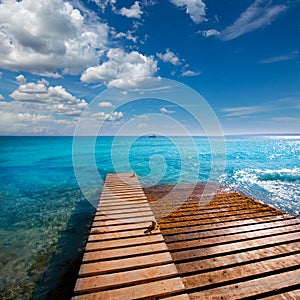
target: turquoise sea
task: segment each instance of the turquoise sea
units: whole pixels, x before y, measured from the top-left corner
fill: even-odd
[[[124,137],[119,138],[112,153],[113,137],[99,137],[92,155],[95,159],[98,178],[94,176],[86,157],[90,155],[88,145],[93,138],[83,136],[79,141],[81,145],[74,154],[72,147],[73,137],[0,137],[0,271],[0,299],[46,299],[76,258],[83,248],[94,211],[93,202],[97,200],[101,191],[101,180],[108,172],[121,171],[125,172],[133,171],[138,174],[144,186],[156,184],[173,184],[179,181],[192,183],[212,181],[220,184],[227,189],[234,189],[292,214],[300,216],[300,136],[246,136],[226,137],[226,161],[225,170],[218,176],[210,176],[212,161],[218,164],[222,159],[222,153],[212,153],[209,138],[194,137],[194,145],[190,145],[186,137],[161,137],[151,138],[146,136],[135,139]],[[83,194],[78,184],[73,167],[74,155],[78,164],[76,173],[85,178],[89,194]],[[196,147],[197,153],[191,148]]]

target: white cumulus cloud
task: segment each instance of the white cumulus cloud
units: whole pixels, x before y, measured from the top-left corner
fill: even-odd
[[[99,105],[101,107],[105,107],[112,108],[115,106],[110,102],[102,101],[104,102],[100,102]]]
[[[78,116],[88,105],[86,101],[79,99],[68,92],[61,86],[49,86],[49,83],[45,80],[41,80],[36,83],[32,82],[26,82],[26,78],[22,75],[16,76],[19,86],[15,91],[10,94],[10,97],[15,101],[34,104],[38,104],[41,111],[47,111],[51,113],[55,113],[63,115],[72,116]]]
[[[136,88],[144,83],[155,74],[158,69],[157,66],[157,61],[151,56],[143,55],[136,51],[128,53],[119,48],[111,49],[107,52],[107,61],[97,66],[86,69],[80,78],[84,82],[104,82],[109,87],[114,87],[126,89]]]
[[[129,9],[125,7],[123,7],[116,13],[123,15],[121,16],[125,16],[129,18],[135,18],[140,19],[143,12],[141,9],[140,5],[138,1],[135,1],[135,2]]]
[[[124,115],[123,112],[119,111],[115,111],[111,113],[110,114],[102,112],[90,113],[84,115],[83,118],[87,120],[88,121],[92,121],[90,120],[97,121],[104,121],[102,120],[111,121],[116,121],[122,119]]]
[[[184,8],[186,12],[190,17],[194,23],[198,24],[202,22],[207,21],[206,17],[206,4],[201,0],[170,0],[171,3],[180,8]]]
[[[197,32],[203,35],[202,36],[206,37],[207,39],[207,37],[220,35],[220,32],[215,29],[211,29],[207,30],[204,30]]]
[[[96,65],[98,63],[99,49],[103,49],[106,45],[109,28],[106,24],[90,20],[87,14],[83,15],[80,11],[72,6],[69,2],[61,0],[41,0],[37,1],[27,0],[21,1],[0,1],[0,68],[16,71],[21,70],[44,76],[55,77],[61,77],[58,71],[71,74],[80,74],[82,70],[88,66]]]
[[[138,39],[138,37],[134,35],[132,31],[129,30],[126,32],[113,33],[114,37],[117,38],[121,39],[124,38],[131,41],[135,43],[137,43]]]
[[[26,84],[26,77],[25,79],[24,75],[21,74],[17,76],[16,79],[17,83],[21,85],[24,84]]]
[[[162,61],[172,63],[170,64],[176,65],[177,65],[177,66],[181,64],[181,62],[179,58],[171,51],[169,50],[171,49],[166,49],[166,52],[164,54],[160,53],[157,53],[157,55]]]

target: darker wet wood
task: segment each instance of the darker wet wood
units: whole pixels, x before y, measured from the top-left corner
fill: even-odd
[[[224,192],[220,191],[209,201],[200,201],[205,186],[199,184],[184,203],[181,199],[168,199],[168,193],[172,190],[173,186],[162,186],[144,189],[146,195],[154,213],[160,215],[162,210],[171,210],[168,206],[173,205],[173,211],[168,216],[158,220],[160,228],[172,257],[176,265],[190,299],[300,299],[300,219],[235,192]],[[165,197],[167,205],[158,200]],[[186,184],[183,189],[188,190]]]

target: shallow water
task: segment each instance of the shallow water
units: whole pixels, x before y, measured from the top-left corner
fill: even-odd
[[[1,152],[0,157],[0,269],[0,299],[28,299],[33,292],[32,299],[43,299],[57,283],[59,277],[71,261],[76,258],[83,248],[94,209],[90,202],[94,203],[98,199],[101,189],[101,179],[109,172],[136,172],[144,186],[160,184],[190,183],[211,181],[220,183],[226,187],[237,190],[295,215],[300,215],[299,205],[300,193],[300,137],[254,137],[232,137],[226,139],[226,170],[222,171],[223,156],[221,144],[214,148],[215,153],[211,153],[212,147],[208,139],[196,137],[193,145],[187,138],[179,137],[166,138],[160,137],[155,138],[143,137],[136,139],[125,137],[114,140],[110,137],[98,138],[95,148],[91,154],[88,146],[93,139],[87,137],[80,140],[80,145],[73,154],[80,163],[76,167],[89,192],[83,195],[78,185],[73,169],[71,137],[0,137]],[[95,158],[97,178],[87,158],[91,155]],[[212,160],[216,170],[221,172],[212,174]],[[111,147],[114,141],[115,148]]]

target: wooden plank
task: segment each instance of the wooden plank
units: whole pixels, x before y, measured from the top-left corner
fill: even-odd
[[[178,236],[178,234],[184,235],[184,239],[191,239],[199,237],[201,234],[201,238],[206,237],[212,236],[225,235],[234,233],[254,231],[268,228],[283,227],[283,226],[299,224],[300,220],[295,218],[287,219],[278,218],[274,219],[272,218],[268,223],[262,222],[254,222],[250,220],[242,221],[232,221],[232,224],[225,224],[217,224],[213,228],[209,225],[199,225],[195,227],[186,227],[175,230],[172,235],[170,231],[164,230],[164,235],[166,242],[174,240],[174,236]]]
[[[122,197],[122,198],[128,196],[144,196],[144,192],[142,190],[140,191],[135,190],[126,192],[115,190],[113,191],[102,191],[101,195],[101,199],[102,198],[113,196]]]
[[[271,296],[260,298],[262,300],[295,300],[300,299],[300,289],[296,289],[294,290]]]
[[[108,219],[122,219],[126,218],[126,219],[139,217],[146,216],[152,216],[153,219],[153,216],[152,211],[149,210],[147,211],[132,212],[120,214],[108,213],[103,213],[100,215],[96,215],[94,218],[94,222],[99,221],[103,221]]]
[[[127,230],[114,232],[110,232],[110,231],[106,233],[100,232],[102,233],[91,233],[89,236],[88,241],[90,242],[94,241],[98,241],[102,240],[103,241],[107,240],[124,238],[133,237],[144,236],[147,228],[141,228],[143,229],[131,230]]]
[[[77,281],[74,291],[76,293],[88,292],[97,291],[105,289],[109,289],[122,286],[128,284],[133,285],[139,282],[149,280],[153,281],[159,279],[161,279],[172,276],[177,275],[177,271],[175,266],[172,262],[171,264],[169,264],[151,267],[114,273],[112,274],[95,275],[95,276],[79,278]]]
[[[173,228],[180,228],[189,226],[193,226],[201,224],[201,225],[208,224],[214,225],[214,224],[218,223],[241,220],[246,219],[253,219],[261,217],[273,217],[275,213],[266,211],[262,211],[262,212],[251,213],[237,216],[236,215],[232,216],[228,216],[220,218],[221,217],[215,217],[207,219],[202,220],[190,221],[185,223],[181,222],[175,222],[167,224],[164,224],[164,228],[168,229]]]
[[[122,199],[124,201],[130,201],[143,200],[147,200],[147,198],[143,195],[136,195],[130,194],[132,195],[120,196],[113,195],[109,196],[101,196],[100,203],[101,205],[101,201],[104,202],[110,200],[118,200]]]
[[[112,204],[119,204],[121,205],[132,204],[132,202],[139,203],[147,203],[148,205],[147,199],[142,197],[137,198],[133,197],[131,198],[118,198],[112,199],[114,198],[108,199],[101,199],[99,203],[98,207],[105,206]]]
[[[165,300],[190,300],[189,296],[186,294],[182,294],[180,295],[172,296],[164,298],[160,298],[160,299]]]
[[[105,299],[114,300],[125,299],[127,300],[158,296],[162,296],[167,295],[170,293],[180,292],[184,290],[183,284],[180,278],[173,278],[141,284],[136,286],[132,286],[123,288],[110,290],[101,292],[88,294],[80,296],[76,296],[72,299],[77,300],[81,300],[100,299],[107,300]]]
[[[152,216],[146,216],[144,217],[139,217],[132,219],[126,219],[125,217],[122,219],[116,220],[118,219],[113,220],[99,221],[93,222],[93,226],[107,226],[128,224],[135,223],[141,223],[148,222],[152,223],[150,222],[156,219]]]
[[[182,251],[172,253],[172,256],[175,261],[190,259],[194,259],[197,257],[202,257],[220,254],[226,254],[224,253],[234,252],[238,250],[243,251],[258,247],[263,247],[286,242],[295,241],[300,241],[299,232],[294,233],[290,233],[284,234],[277,236],[270,236],[247,241],[237,242],[233,242],[226,244],[216,245],[212,245],[208,247],[204,248],[194,249],[190,249]]]
[[[174,224],[175,223],[180,223],[182,227],[183,224],[195,223],[197,224],[200,220],[205,219],[211,219],[235,216],[233,217],[237,218],[242,215],[256,214],[258,212],[264,212],[269,213],[270,211],[266,209],[257,209],[253,208],[255,209],[239,210],[232,212],[229,211],[214,213],[201,214],[196,216],[190,217],[179,217],[174,219],[170,218],[166,218],[165,220],[160,220],[160,224],[170,223]]]
[[[265,260],[262,264],[259,260],[259,262],[244,264],[240,266],[203,273],[184,277],[182,279],[186,289],[190,289],[194,288],[208,286],[219,283],[226,283],[226,282],[244,278],[257,275],[262,275],[263,273],[267,273],[282,270],[289,268],[298,266],[300,262],[300,253],[292,255]]]
[[[140,237],[133,237],[121,239],[111,240],[102,241],[98,242],[88,242],[85,249],[86,251],[90,251],[103,249],[107,249],[120,247],[136,245],[140,245],[152,243],[163,242],[164,240],[161,234],[150,234],[152,235],[147,235]],[[122,248],[118,250],[122,252]]]
[[[79,273],[80,276],[84,276],[103,273],[107,272],[124,270],[132,268],[138,268],[142,266],[144,267],[166,263],[172,263],[172,258],[169,252],[164,252],[162,253],[152,254],[136,256],[128,258],[114,259],[115,260],[97,262],[95,263],[90,263],[82,264]]]
[[[294,270],[272,275],[237,283],[219,287],[197,292],[189,294],[190,299],[193,300],[203,299],[204,300],[211,300],[212,296],[216,299],[221,299],[228,300],[239,299],[249,297],[254,297],[261,292],[265,293],[270,292],[270,293],[281,289],[288,288],[294,285],[299,285],[300,269],[296,269],[298,270]]]
[[[105,233],[109,232],[113,233],[114,232],[134,230],[144,229],[145,230],[149,227],[150,223],[148,222],[142,222],[138,223],[130,224],[117,225],[106,227],[107,226],[101,227],[92,226],[94,227],[92,228],[90,233],[94,234],[99,233]]]
[[[102,192],[121,191],[138,191],[143,192],[142,186],[135,184],[134,188],[131,184],[122,185],[124,186],[118,185],[107,186],[107,184],[105,184],[102,189]]]
[[[260,249],[251,250],[237,253],[225,255],[219,254],[221,255],[213,258],[205,258],[195,261],[186,262],[177,264],[178,273],[185,274],[200,271],[210,270],[216,268],[227,267],[235,264],[239,264],[247,262],[251,262],[257,260],[269,259],[275,256],[292,254],[300,251],[300,240],[299,242],[283,244],[284,245],[273,246],[267,247]]]
[[[205,238],[197,235],[197,239],[185,241],[181,241],[177,242],[178,241],[168,243],[168,247],[170,250],[192,248],[198,247],[200,243],[201,246],[210,245],[214,244],[215,245],[223,243],[228,243],[234,241],[239,241],[251,239],[260,237],[269,236],[276,234],[288,233],[298,231],[298,236],[300,239],[300,224],[293,224],[282,227],[269,229],[267,228],[262,230],[243,233],[239,233],[228,235],[224,235],[209,237]]]
[[[106,199],[107,198],[101,198],[101,203],[100,201],[99,206],[102,206],[104,204],[117,203],[124,203],[126,204],[127,202],[134,201],[139,202],[137,201],[148,203],[145,197],[140,198],[140,196],[137,200],[137,198],[133,196],[132,198],[126,197],[128,198],[116,197],[115,198],[111,197]]]
[[[97,216],[110,212],[113,214],[125,214],[135,212],[144,211],[148,211],[152,212],[151,208],[150,207],[145,205],[146,206],[141,207],[137,207],[122,209],[116,209],[112,211],[110,210],[102,211],[101,206],[97,212],[96,210],[95,216]]]
[[[145,201],[138,201],[136,202],[130,202],[124,203],[121,205],[109,205],[105,206],[99,205],[97,209],[97,212],[107,212],[115,210],[118,211],[118,210],[133,209],[139,208],[140,209],[149,207],[148,203]]]
[[[95,251],[89,252],[85,252],[83,258],[83,262],[86,262],[98,260],[117,259],[115,258],[134,256],[154,253],[163,252],[167,252],[168,250],[166,244],[161,242],[162,243],[160,243],[145,245],[134,246],[123,248],[121,252],[120,249],[114,249]]]
[[[183,210],[182,212],[180,208],[180,210],[176,212],[176,211],[169,215],[165,220],[165,222],[171,222],[175,220],[178,221],[195,220],[199,219],[206,218],[217,215],[219,216],[223,214],[226,215],[230,215],[234,214],[235,216],[239,211],[239,214],[245,213],[248,211],[252,211],[262,210],[260,205],[258,203],[257,205],[248,207],[249,206],[246,207],[242,205],[235,206],[230,209],[221,207],[222,208],[218,208],[202,209],[200,207],[197,209],[194,208],[190,211]],[[268,210],[266,207],[264,210]],[[162,223],[164,223],[164,220],[162,220]],[[154,208],[151,205],[152,209]]]

